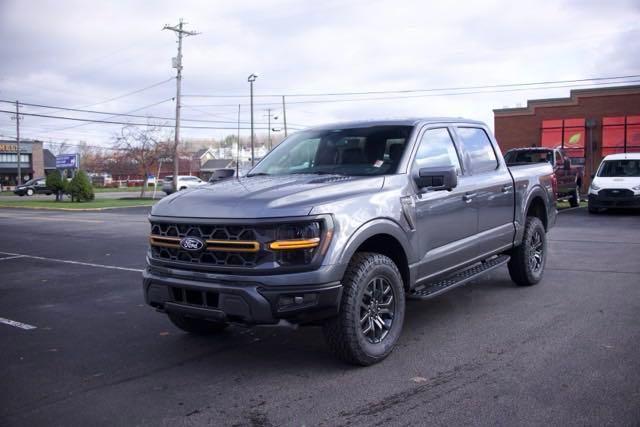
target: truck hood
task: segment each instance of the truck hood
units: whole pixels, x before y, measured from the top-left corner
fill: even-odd
[[[205,185],[181,191],[164,198],[152,208],[151,215],[158,216],[196,218],[269,218],[308,215],[313,207],[324,203],[380,191],[384,182],[384,177],[351,177],[336,175],[315,175],[301,174],[296,175],[243,177]]]

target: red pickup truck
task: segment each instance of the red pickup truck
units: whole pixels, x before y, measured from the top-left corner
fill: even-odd
[[[584,175],[584,167],[579,165],[573,165],[570,158],[566,154],[562,148],[556,148],[529,147],[525,148],[517,148],[507,151],[504,157],[508,166],[532,163],[547,162],[552,165],[557,181],[557,196],[558,200],[567,199],[572,207],[579,207],[580,199],[580,193]]]

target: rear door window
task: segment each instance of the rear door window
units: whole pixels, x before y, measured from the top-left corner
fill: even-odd
[[[463,145],[464,149],[465,157],[469,164],[472,173],[477,174],[495,170],[499,164],[492,144],[488,136],[484,130],[480,128],[470,127],[457,127],[457,133]]]

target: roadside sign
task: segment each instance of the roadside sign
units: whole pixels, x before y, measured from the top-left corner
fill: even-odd
[[[79,161],[78,154],[65,154],[56,156],[56,169],[77,169]]]

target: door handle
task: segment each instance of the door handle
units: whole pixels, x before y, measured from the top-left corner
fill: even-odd
[[[513,189],[513,185],[504,185],[502,188],[502,192],[506,193],[512,190]]]
[[[468,203],[472,201],[473,199],[477,194],[476,192],[467,192],[462,198],[464,201]]]

